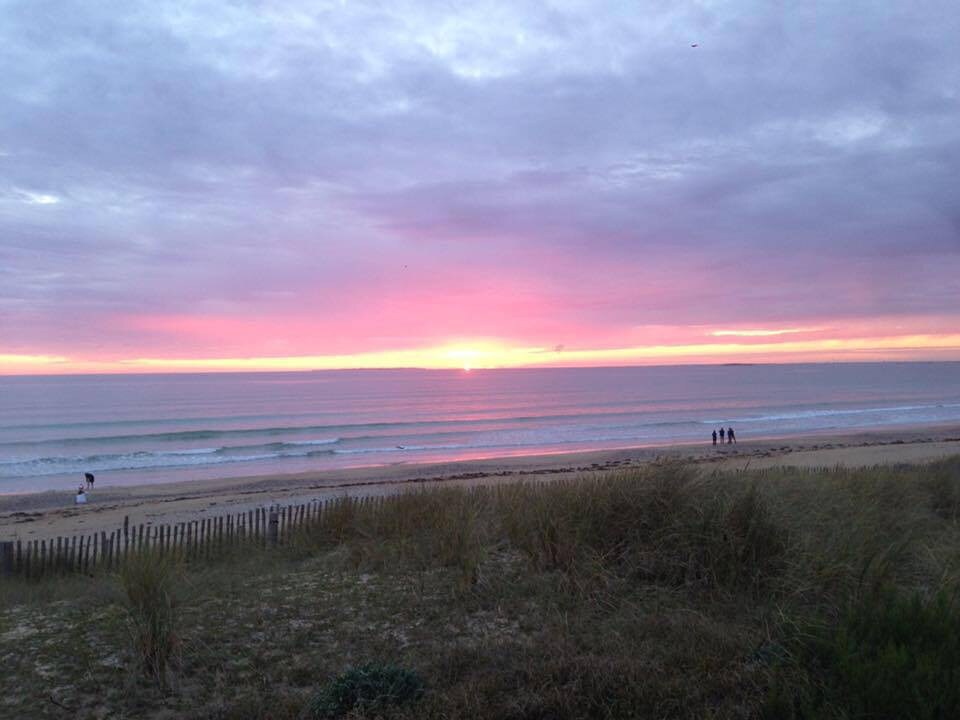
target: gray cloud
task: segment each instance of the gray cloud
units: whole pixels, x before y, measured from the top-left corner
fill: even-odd
[[[731,320],[750,322],[825,316],[878,317],[906,314],[956,317],[960,263],[960,207],[954,187],[960,166],[959,16],[950,1],[777,6],[762,3],[485,3],[322,4],[241,2],[0,2],[0,306],[5,334],[29,344],[54,343],[79,321],[92,325],[115,314],[290,310],[307,293],[318,316],[340,309],[344,297],[382,292],[401,294],[444,273],[482,288],[484,272],[537,283],[558,314],[611,329],[667,320],[697,324],[720,302]],[[413,264],[409,280],[394,280],[394,268]]]

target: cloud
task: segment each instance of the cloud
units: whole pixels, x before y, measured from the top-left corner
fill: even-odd
[[[51,2],[40,0],[0,7],[0,61],[7,70],[0,92],[0,353],[61,354],[65,348],[118,355],[180,342],[187,353],[216,353],[216,342],[255,356],[266,346],[319,355],[445,344],[451,337],[501,337],[526,346],[631,346],[641,328],[803,328],[877,322],[955,323],[960,285],[960,210],[953,189],[960,165],[960,130],[955,79],[960,63],[957,15],[947,0],[927,4],[854,2],[822,7],[742,2],[716,7],[697,2],[604,5],[574,2],[389,3]]]
[[[782,328],[778,329],[752,329],[730,330],[713,330],[708,334],[715,337],[770,337],[802,333],[810,333],[822,331],[824,328]]]
[[[22,190],[16,190],[15,195],[27,204],[46,205],[52,205],[60,203],[62,199],[55,195],[33,192]]]

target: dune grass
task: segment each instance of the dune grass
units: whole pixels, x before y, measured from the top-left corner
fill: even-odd
[[[66,707],[76,717],[296,718],[343,712],[345,717],[475,718],[934,718],[959,716],[960,590],[960,458],[925,466],[864,469],[781,470],[705,474],[671,463],[543,484],[519,484],[473,489],[443,488],[407,493],[373,505],[346,499],[330,510],[321,526],[304,528],[280,549],[249,548],[218,559],[174,567],[146,557],[125,566],[118,575],[0,584],[0,659],[6,668],[0,716],[62,717]]]
[[[118,573],[120,583],[125,595],[128,624],[133,655],[138,666],[145,676],[152,679],[162,686],[167,684],[169,671],[175,669],[179,644],[177,629],[177,575],[179,571],[175,558],[164,556],[155,551],[147,551],[126,557]]]

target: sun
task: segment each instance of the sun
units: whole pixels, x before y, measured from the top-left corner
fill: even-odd
[[[471,372],[471,368],[470,364],[464,364],[463,369],[463,371],[468,373]]]

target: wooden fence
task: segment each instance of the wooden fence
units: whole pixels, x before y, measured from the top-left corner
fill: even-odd
[[[287,543],[295,529],[307,526],[322,527],[325,514],[334,503],[352,503],[361,506],[382,502],[382,498],[332,498],[324,501],[256,509],[229,515],[214,516],[182,523],[130,525],[128,516],[122,526],[109,532],[102,531],[86,535],[35,540],[0,541],[0,576],[39,577],[53,573],[88,572],[98,568],[110,570],[117,568],[124,557],[147,549],[166,554],[174,554],[187,560],[213,557],[237,545],[248,543],[268,547]]]

